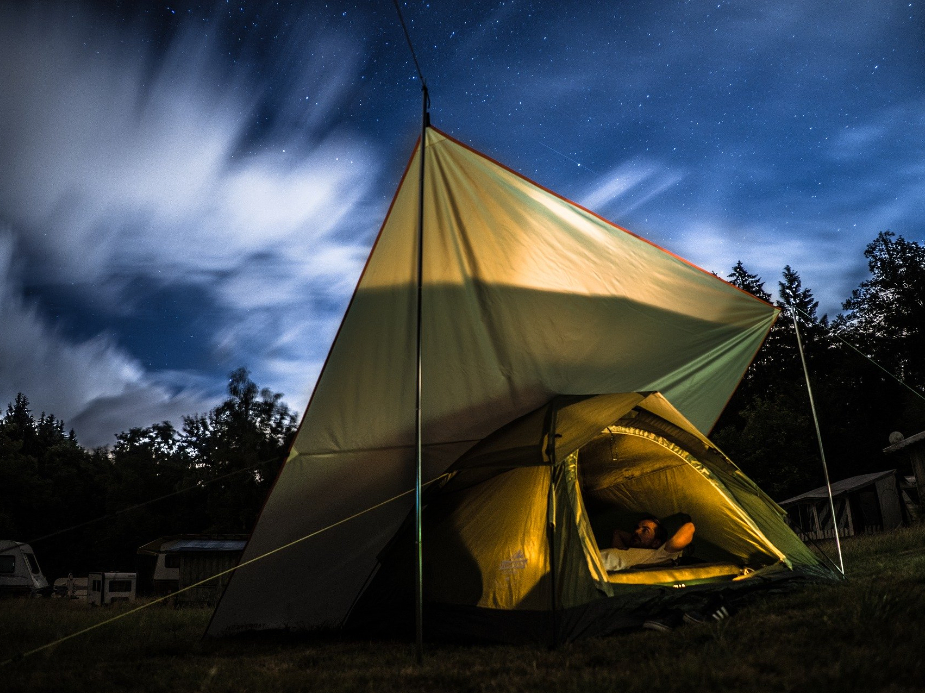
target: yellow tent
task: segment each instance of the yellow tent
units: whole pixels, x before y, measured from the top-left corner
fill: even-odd
[[[437,479],[489,435],[562,397],[659,392],[692,431],[709,431],[776,318],[777,309],[530,181],[431,127],[426,131],[424,195],[422,397],[424,481]],[[289,457],[262,512],[242,560],[246,561],[310,535],[314,536],[237,571],[208,627],[214,635],[255,628],[306,628],[342,624],[377,569],[380,553],[396,534],[414,502],[415,452],[417,236],[419,197],[417,148],[396,194],[314,390]],[[598,433],[626,413],[590,422]]]

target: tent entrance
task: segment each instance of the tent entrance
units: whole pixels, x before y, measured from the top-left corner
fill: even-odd
[[[637,409],[607,428],[577,452],[576,461],[579,490],[596,545],[588,548],[594,557],[601,548],[610,548],[614,529],[631,529],[642,516],[651,515],[660,518],[670,535],[688,519],[698,527],[694,540],[680,561],[688,569],[677,573],[677,579],[665,579],[664,571],[636,570],[634,578],[619,573],[608,575],[608,582],[643,582],[660,583],[712,578],[740,576],[746,568],[753,571],[780,561],[781,555],[737,501],[722,479],[723,466],[733,467],[721,454],[651,413]]]

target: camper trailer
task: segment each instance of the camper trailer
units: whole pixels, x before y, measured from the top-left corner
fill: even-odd
[[[0,595],[16,594],[23,595],[42,595],[50,591],[49,584],[42,572],[30,545],[10,540],[0,540]]]
[[[136,573],[114,572],[97,572],[88,574],[88,587],[87,594],[89,603],[102,606],[121,601],[134,601],[136,589]]]

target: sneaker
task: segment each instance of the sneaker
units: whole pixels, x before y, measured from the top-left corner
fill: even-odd
[[[715,597],[708,601],[706,605],[700,610],[693,610],[684,613],[683,620],[690,624],[701,624],[713,621],[720,621],[730,617],[734,614],[734,609],[729,605],[725,601],[722,597]]]
[[[646,620],[641,627],[644,629],[665,632],[671,631],[683,623],[681,612],[677,611],[672,611]]]

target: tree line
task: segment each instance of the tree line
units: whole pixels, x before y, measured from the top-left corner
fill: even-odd
[[[47,577],[51,578],[97,570],[134,570],[136,548],[161,536],[184,533],[249,533],[265,498],[276,477],[295,432],[295,417],[282,400],[282,394],[258,388],[244,367],[230,373],[227,399],[206,414],[184,416],[180,430],[167,421],[117,434],[114,446],[87,451],[78,444],[73,431],[66,433],[62,421],[44,413],[35,418],[25,395],[19,394],[0,420],[0,537],[32,542]]]
[[[783,500],[825,483],[794,322],[795,316],[804,350],[831,481],[896,467],[897,461],[883,456],[890,432],[898,430],[908,436],[925,429],[925,246],[887,231],[879,234],[865,249],[869,274],[842,304],[843,311],[830,321],[826,315],[820,316],[812,291],[804,287],[797,271],[787,265],[778,284],[780,316],[713,431],[711,439],[775,500]],[[728,277],[731,283],[769,302],[771,297],[760,277],[751,273],[739,262]]]
[[[0,421],[0,538],[41,541],[34,547],[49,578],[92,570],[132,570],[138,546],[164,535],[184,533],[249,533],[295,434],[296,419],[279,394],[258,387],[242,367],[229,375],[227,399],[207,413],[183,417],[180,430],[167,421],[119,433],[112,447],[86,451],[54,415],[33,416],[26,396],[20,393]],[[794,327],[795,317],[802,338],[832,480],[894,467],[881,453],[892,430],[911,435],[925,428],[925,247],[888,231],[880,233],[865,249],[870,274],[842,305],[843,311],[833,319],[818,315],[818,303],[793,267],[784,267],[778,287],[780,316],[710,436],[716,444],[777,501],[823,484],[819,452]],[[727,277],[732,284],[766,301],[773,300],[762,279],[738,262]]]

